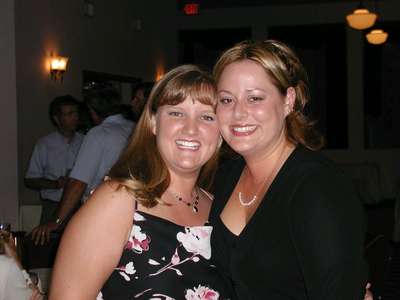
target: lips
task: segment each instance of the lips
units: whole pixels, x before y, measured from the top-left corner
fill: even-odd
[[[179,149],[190,150],[196,150],[200,148],[200,142],[191,140],[176,140],[175,142]]]
[[[233,125],[235,126],[231,126],[231,131],[232,131],[234,135],[239,136],[246,136],[251,134],[256,130],[257,126],[255,125]]]

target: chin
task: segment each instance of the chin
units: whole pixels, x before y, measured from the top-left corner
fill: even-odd
[[[187,172],[190,173],[199,171],[203,165],[204,164],[202,164],[198,162],[180,161],[179,165],[177,167],[183,171],[183,172]]]
[[[228,143],[229,146],[236,152],[241,155],[243,155],[247,153],[252,151],[254,148],[254,146],[247,143],[240,142],[237,142],[233,143]]]

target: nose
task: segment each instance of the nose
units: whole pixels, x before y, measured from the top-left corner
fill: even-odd
[[[243,102],[244,101],[236,101],[234,105],[234,117],[237,119],[241,119],[247,117],[248,111],[247,113],[247,108]]]
[[[192,118],[188,118],[185,120],[184,127],[184,133],[188,134],[189,135],[195,135],[198,131],[198,124],[196,119]]]

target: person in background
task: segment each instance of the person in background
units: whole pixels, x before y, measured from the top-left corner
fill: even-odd
[[[51,232],[60,228],[63,224],[71,215],[82,199],[83,203],[88,198],[90,194],[102,181],[112,166],[117,160],[129,137],[134,127],[134,123],[124,118],[120,113],[120,107],[121,101],[119,93],[111,85],[104,85],[94,88],[86,92],[84,96],[86,105],[87,105],[92,119],[96,126],[89,130],[85,137],[64,190],[61,201],[58,206],[54,219],[42,225],[35,228],[32,232],[32,238],[36,244],[44,244],[49,241]]]
[[[40,191],[42,210],[40,224],[45,224],[54,219],[56,209],[62,195],[63,189],[70,171],[71,171],[83,139],[83,135],[76,132],[79,121],[78,107],[79,103],[76,99],[69,95],[54,98],[49,107],[49,115],[52,122],[58,130],[39,139],[34,148],[24,180],[25,184],[28,188],[34,189]]]
[[[324,141],[304,114],[304,108],[309,100],[308,85],[306,73],[299,59],[289,47],[278,41],[269,40],[265,41],[244,41],[225,51],[215,65],[214,72],[218,88],[217,117],[222,135],[227,144],[241,156],[237,159],[227,160],[217,173],[214,185],[215,198],[209,219],[213,226],[212,245],[216,266],[232,279],[238,299],[354,300],[364,298],[367,275],[366,263],[364,257],[365,220],[362,206],[354,191],[350,180],[344,177],[340,169],[317,151]]]
[[[133,121],[138,122],[150,93],[153,86],[153,83],[148,83],[140,82],[142,83],[137,84],[133,90],[132,95],[131,103],[131,108],[133,116]]]
[[[137,128],[126,149],[109,173],[110,180],[102,184],[85,204],[74,216],[65,230],[57,255],[50,292],[50,300],[75,299],[115,299],[230,299],[231,286],[211,263],[210,236],[213,228],[207,224],[212,197],[205,189],[210,185],[216,165],[218,150],[221,141],[215,114],[216,95],[214,81],[210,74],[193,65],[184,65],[171,70],[155,85]]]
[[[8,232],[0,230],[0,300],[43,300],[43,295],[37,286],[31,282],[29,275],[26,270],[23,269],[21,262],[18,256],[13,237]]]

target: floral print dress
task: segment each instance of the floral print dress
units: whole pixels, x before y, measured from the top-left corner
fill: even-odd
[[[164,219],[140,211],[136,211],[130,237],[124,249],[119,263],[106,282],[96,300],[123,299],[142,299],[165,300],[181,299],[196,300],[216,300],[231,299],[230,295],[232,288],[229,281],[220,274],[210,261],[212,252],[210,242],[212,227],[208,225],[200,226],[181,226]]]

